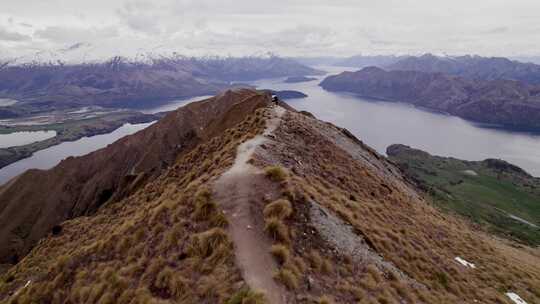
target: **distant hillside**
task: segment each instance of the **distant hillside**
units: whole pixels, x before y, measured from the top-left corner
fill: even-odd
[[[399,61],[387,65],[383,68],[390,70],[414,71],[429,72],[439,72],[471,79],[488,80],[497,80],[502,79],[515,80],[532,84],[540,84],[540,65],[529,63],[524,63],[501,57],[462,56],[454,57],[441,57],[430,54],[426,54],[419,57],[412,56],[400,59]]]
[[[393,145],[387,148],[388,157],[398,164],[403,171],[418,184],[420,188],[427,192],[436,204],[445,210],[452,211],[469,218],[473,221],[482,224],[486,224],[492,231],[534,246],[540,246],[540,179],[531,176],[518,167],[501,160],[489,159],[482,161],[467,161],[446,157],[433,156],[423,151],[400,145]]]
[[[436,111],[440,111],[478,122],[502,125],[511,127],[540,128],[540,87],[531,85],[521,82],[506,80],[498,80],[488,81],[472,80],[440,73],[430,73],[414,71],[387,71],[374,67],[369,67],[356,72],[346,72],[325,78],[320,84],[325,90],[354,93],[366,97],[385,100],[404,102]]]
[[[0,260],[9,263],[0,270],[0,303],[108,303],[123,304],[146,303],[265,304],[384,303],[510,303],[506,292],[516,293],[528,303],[540,303],[540,257],[534,249],[494,238],[457,217],[443,213],[430,205],[392,162],[377,153],[346,130],[315,118],[309,113],[296,111],[284,103],[274,104],[269,93],[251,90],[234,90],[178,109],[146,129],[86,156],[68,159],[49,171],[31,170],[0,188]]]
[[[29,64],[14,66],[5,66],[0,69],[0,98],[10,98],[21,101],[13,106],[0,108],[0,118],[22,116],[33,113],[80,106],[95,105],[110,107],[132,107],[155,103],[176,98],[204,95],[212,95],[231,86],[229,81],[238,81],[277,77],[312,75],[322,73],[291,60],[276,57],[264,58],[251,57],[241,58],[193,58],[181,57],[161,58],[148,62],[131,61],[118,57],[103,63],[93,63],[72,65],[56,64]]]
[[[339,60],[332,64],[336,66],[355,67],[361,68],[371,66],[383,67],[389,65],[393,64],[404,58],[404,56],[386,55],[375,55],[371,56],[363,55],[357,55],[353,56]]]

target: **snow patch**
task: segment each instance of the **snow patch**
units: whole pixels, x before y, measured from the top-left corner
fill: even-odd
[[[473,170],[465,170],[461,172],[463,173],[463,174],[471,176],[478,176],[478,173]]]
[[[473,269],[476,268],[475,264],[469,262],[460,257],[455,257],[455,260],[462,265],[466,267],[473,268]]]
[[[535,228],[539,228],[539,226],[532,223],[515,215],[511,214],[508,214],[508,217],[522,223],[530,226]]]
[[[514,303],[519,304],[527,304],[520,296],[515,293],[511,292],[506,293],[506,294]]]

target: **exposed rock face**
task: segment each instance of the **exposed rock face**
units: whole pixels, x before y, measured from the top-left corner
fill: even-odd
[[[514,80],[537,85],[540,84],[540,66],[532,63],[524,63],[500,57],[493,57],[489,58],[476,56],[440,57],[428,54],[418,57],[410,57],[404,58],[394,63],[386,65],[385,68],[389,70],[416,71],[435,73],[443,73],[463,77],[468,79],[489,80],[497,80],[501,79]]]
[[[479,81],[466,79],[439,73],[429,73],[413,71],[387,71],[374,67],[369,67],[356,72],[347,72],[327,77],[320,85],[325,89],[331,91],[350,92],[366,97],[391,101],[404,102],[429,109],[444,112],[477,122],[519,127],[540,128],[540,88],[520,82],[507,80]]]
[[[141,166],[126,166],[129,175],[146,174],[155,178],[143,179],[140,186],[120,187],[125,194],[102,205],[93,213],[63,222],[61,232],[44,237],[24,259],[8,270],[0,287],[0,301],[46,303],[63,302],[161,303],[265,303],[257,290],[267,292],[266,303],[314,303],[328,301],[339,303],[374,302],[399,303],[461,303],[475,300],[493,303],[504,302],[504,292],[510,283],[513,291],[532,303],[540,299],[535,287],[540,280],[539,258],[524,249],[512,248],[473,229],[460,219],[442,214],[423,200],[394,164],[368,147],[346,130],[298,112],[284,104],[273,105],[269,94],[243,89],[190,105],[171,114],[151,128],[111,145],[127,159],[140,152]],[[477,265],[477,269],[464,268],[454,261],[457,255]],[[129,143],[139,143],[141,147],[122,148]],[[29,192],[19,183],[21,197]],[[7,205],[25,202],[10,198]],[[55,200],[41,203],[61,207]],[[56,181],[73,180],[74,176],[68,175]],[[79,161],[94,161],[88,155]],[[44,176],[33,180],[44,182]]]

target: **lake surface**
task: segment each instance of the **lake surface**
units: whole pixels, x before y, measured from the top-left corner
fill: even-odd
[[[317,85],[325,76],[321,76],[315,81],[291,84],[283,83],[284,78],[258,81],[250,83],[261,88],[270,88],[278,90],[297,90],[307,94],[309,98],[288,100],[289,104],[299,110],[309,111],[318,118],[348,129],[360,139],[384,155],[387,147],[392,144],[398,143],[421,149],[435,155],[450,156],[467,160],[482,160],[488,158],[500,158],[520,166],[534,176],[540,176],[540,134],[520,133],[484,127],[479,124],[472,123],[456,117],[421,110],[404,103],[374,101],[357,97],[352,95],[327,92]],[[355,71],[359,68],[319,67],[334,74],[346,70]]]
[[[19,101],[12,99],[4,98],[0,98],[0,107],[4,107],[13,105],[17,103]]]
[[[56,136],[56,131],[24,131],[22,132],[17,132],[6,134],[0,134],[0,148],[4,148],[24,145],[39,141],[45,140]]]
[[[110,133],[88,137],[84,137],[76,141],[70,142],[65,142],[55,146],[36,152],[30,157],[19,161],[0,169],[0,184],[4,183],[15,176],[18,175],[31,168],[44,169],[49,169],[53,167],[62,160],[70,156],[81,156],[104,147],[113,142],[123,137],[134,133],[147,127],[153,123],[138,124],[134,125],[128,123]]]
[[[319,118],[348,129],[360,139],[384,155],[388,146],[395,143],[400,143],[424,150],[434,155],[450,156],[468,160],[482,160],[488,158],[501,158],[519,166],[536,176],[540,176],[540,134],[519,133],[484,127],[459,118],[425,111],[403,103],[373,101],[346,94],[328,92],[317,86],[324,76],[320,76],[316,81],[288,84],[283,82],[285,78],[255,81],[250,83],[260,88],[280,90],[296,90],[308,94],[308,98],[287,100],[289,104],[299,110],[309,111]],[[73,142],[65,143],[37,152],[30,158],[22,160],[0,170],[0,184],[30,168],[49,169],[66,157],[83,155],[103,147],[126,135],[131,134],[146,127],[151,124],[131,125],[127,124],[112,133],[85,138]],[[207,95],[188,99],[178,100],[156,107],[141,110],[147,113],[154,113],[173,110],[190,102],[205,99]],[[333,74],[348,70],[357,70],[357,68],[319,67]]]

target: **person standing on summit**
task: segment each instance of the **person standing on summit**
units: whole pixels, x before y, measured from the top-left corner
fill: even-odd
[[[279,101],[279,99],[277,95],[272,95],[272,102],[276,105],[278,105]]]

